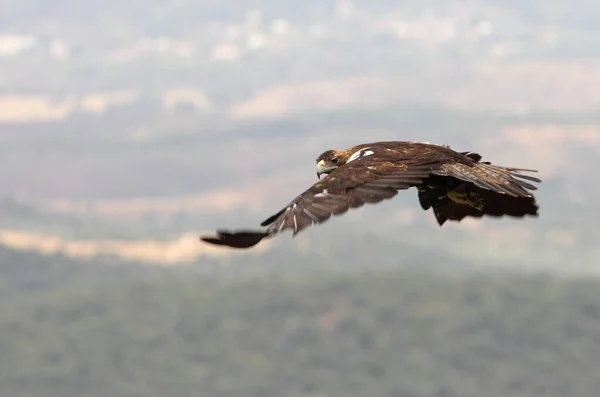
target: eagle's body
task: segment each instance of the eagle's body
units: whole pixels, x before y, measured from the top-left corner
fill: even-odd
[[[529,182],[542,182],[536,178],[519,173],[523,171],[535,172],[535,170],[501,167],[482,161],[479,154],[471,152],[457,152],[446,146],[424,143],[400,141],[384,141],[357,145],[344,150],[328,150],[317,158],[317,175],[328,174],[290,202],[287,206],[261,223],[265,230],[228,231],[219,230],[217,237],[201,237],[205,242],[239,248],[247,248],[253,246],[265,238],[274,236],[288,229],[293,230],[293,235],[310,226],[325,222],[333,215],[339,215],[368,203],[375,203],[394,197],[398,191],[416,187],[420,204],[424,210],[432,209],[440,227],[448,220],[460,222],[464,217],[500,216],[507,215],[515,217],[537,216],[538,208],[534,196],[527,190],[538,190]]]

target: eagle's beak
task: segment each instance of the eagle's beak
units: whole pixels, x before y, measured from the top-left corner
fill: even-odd
[[[324,174],[328,174],[332,172],[332,171],[336,169],[336,166],[329,165],[329,167],[326,163],[325,160],[320,160],[317,164],[316,171],[318,179],[320,180],[320,176]]]
[[[320,175],[327,172],[324,160],[320,160],[317,165],[316,171],[318,179],[320,180]]]

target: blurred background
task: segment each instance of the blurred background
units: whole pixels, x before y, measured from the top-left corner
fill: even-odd
[[[597,396],[600,392],[600,214],[597,208],[600,191],[600,5],[590,1],[572,3],[546,0],[377,1],[355,0],[119,0],[3,0],[0,13],[0,396],[322,396],[446,397]],[[361,208],[294,237],[289,232],[248,251],[230,251],[199,243],[198,236],[218,228],[255,227],[316,181],[314,159],[324,150],[380,140],[416,140],[450,145],[456,150],[477,152],[498,165],[538,169],[540,218],[467,220],[438,227],[432,212],[422,212],[413,189],[390,201]]]

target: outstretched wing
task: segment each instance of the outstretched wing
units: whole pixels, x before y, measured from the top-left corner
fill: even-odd
[[[268,226],[268,231],[272,234],[279,233],[287,229],[291,229],[294,235],[307,227],[325,222],[334,215],[340,215],[346,213],[349,209],[361,207],[366,203],[377,203],[395,196],[400,191],[419,184],[430,175],[432,167],[432,159],[427,157],[417,158],[407,158],[390,161],[366,158],[343,165],[299,195],[282,210],[262,222],[260,226]]]
[[[443,163],[439,169],[432,172],[434,175],[454,177],[465,182],[469,182],[480,188],[515,197],[527,197],[532,195],[528,190],[537,190],[537,187],[525,181],[537,182],[541,182],[540,179],[526,175],[521,174],[521,172],[536,172],[535,170],[497,166],[486,162],[479,162],[469,165],[459,162]]]
[[[334,215],[345,214],[349,209],[361,207],[366,203],[377,203],[395,196],[399,191],[418,185],[431,175],[432,170],[440,167],[444,162],[450,160],[447,156],[434,150],[423,150],[417,154],[413,152],[409,155],[396,152],[383,150],[372,156],[364,157],[347,163],[339,167],[324,178],[299,195],[284,208],[261,223],[268,228],[263,231],[249,230],[237,231],[217,230],[217,237],[201,237],[202,240],[214,244],[245,248],[255,245],[265,237],[275,235],[289,229],[295,235],[309,226],[324,223]]]

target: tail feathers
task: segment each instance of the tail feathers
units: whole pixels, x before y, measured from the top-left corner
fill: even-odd
[[[483,205],[483,209],[479,210],[467,204],[458,203],[452,200],[437,188],[419,192],[419,200],[422,207],[425,211],[431,207],[438,223],[441,227],[446,221],[450,220],[459,222],[467,217],[480,218],[484,216],[495,217],[509,216],[520,218],[527,216],[537,217],[539,208],[533,196],[516,197],[498,193],[484,189],[475,188],[476,193],[481,198]]]
[[[218,230],[216,236],[201,236],[200,240],[210,244],[226,246],[234,248],[249,248],[257,244],[270,234],[264,231],[244,230],[232,231]]]
[[[493,192],[482,189],[479,193],[484,201],[484,214],[490,216],[501,216],[506,215],[516,217],[523,217],[527,215],[534,216],[538,216],[538,212],[539,208],[537,204],[534,196],[517,197],[500,194],[496,194]]]

